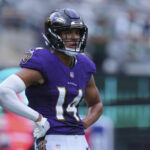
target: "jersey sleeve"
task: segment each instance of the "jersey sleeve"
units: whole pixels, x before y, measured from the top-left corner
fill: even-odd
[[[34,70],[42,71],[43,69],[42,63],[42,59],[40,53],[41,49],[35,48],[31,48],[33,49],[29,49],[25,54],[20,63],[20,67],[23,68],[36,69]]]
[[[89,72],[92,73],[96,73],[96,67],[94,62],[89,58],[88,57],[89,61],[89,67],[90,65],[89,70]]]
[[[89,55],[88,57],[85,53],[83,56],[84,57],[83,61],[84,59],[84,66],[85,64],[84,68],[86,69],[86,72],[91,73],[91,74],[96,73],[96,68],[95,64],[89,57]]]
[[[93,61],[85,54],[81,54],[79,55],[80,59],[81,66],[80,71],[81,75],[83,78],[83,79],[86,83],[87,84],[91,78],[92,74],[96,73],[96,67]]]

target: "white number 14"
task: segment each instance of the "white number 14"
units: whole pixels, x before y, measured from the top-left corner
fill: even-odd
[[[57,89],[59,92],[59,94],[56,106],[56,118],[59,120],[65,120],[64,114],[64,110],[63,106],[66,98],[67,90],[65,87],[57,87]],[[78,91],[78,95],[75,97],[71,103],[69,103],[66,109],[67,112],[72,113],[73,113],[73,115],[78,122],[80,120],[77,114],[77,106],[79,103],[83,95],[83,93],[82,89],[79,89]]]

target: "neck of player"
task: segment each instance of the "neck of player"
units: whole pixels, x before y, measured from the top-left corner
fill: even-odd
[[[54,54],[64,63],[67,67],[71,67],[72,68],[74,62],[72,61],[74,61],[74,57],[70,56],[67,55],[62,52],[56,51],[54,51]]]

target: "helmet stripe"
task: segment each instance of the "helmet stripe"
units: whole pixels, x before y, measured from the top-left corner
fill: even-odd
[[[70,17],[72,21],[80,21],[80,17],[77,13],[70,9],[66,10],[66,11]]]

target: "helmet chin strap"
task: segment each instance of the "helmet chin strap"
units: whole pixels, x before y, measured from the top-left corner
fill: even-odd
[[[78,47],[77,49],[69,48],[65,47],[65,49],[55,49],[57,50],[64,53],[65,54],[69,56],[74,56],[75,57],[79,52],[80,54],[80,49]],[[75,52],[75,50],[76,50],[76,51]]]
[[[66,55],[75,57],[78,53],[76,52],[64,51],[63,51]]]
[[[66,51],[64,51],[65,54],[71,56],[76,56],[80,51],[80,49],[78,48],[76,49],[65,47]]]

